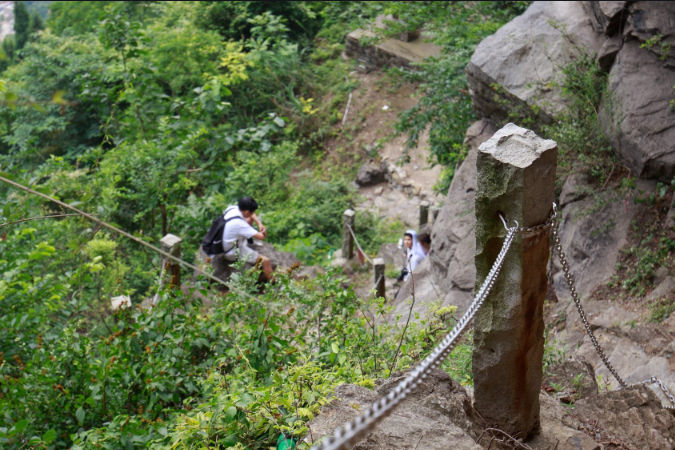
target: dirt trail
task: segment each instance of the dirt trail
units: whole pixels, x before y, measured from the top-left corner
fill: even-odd
[[[377,164],[382,163],[389,167],[390,181],[373,186],[359,188],[359,192],[362,196],[362,203],[356,207],[361,210],[369,210],[383,217],[399,221],[406,227],[418,227],[419,202],[426,199],[433,205],[439,205],[444,197],[435,193],[433,188],[439,178],[441,166],[431,166],[428,145],[428,133],[423,134],[415,148],[405,150],[406,136],[394,136],[394,125],[399,114],[417,104],[418,98],[415,87],[408,83],[401,83],[394,80],[381,70],[368,73],[351,72],[350,76],[359,82],[359,86],[352,92],[352,98],[341,136],[329,144],[329,150],[335,162],[339,161],[342,151],[361,163],[371,161]],[[403,162],[406,155],[410,158],[408,162]]]

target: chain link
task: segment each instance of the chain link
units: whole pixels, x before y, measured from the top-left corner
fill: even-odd
[[[652,375],[651,377],[638,383],[630,385],[630,387],[648,384],[656,384],[660,388],[663,393],[669,400],[672,406],[666,408],[671,410],[675,409],[675,397],[660,379]]]
[[[336,430],[333,435],[321,443],[311,447],[315,450],[330,450],[345,449],[354,444],[380,421],[390,414],[394,407],[417,387],[431,369],[439,367],[452,350],[472,319],[483,303],[493,286],[500,271],[505,257],[518,231],[517,227],[507,228],[507,234],[501,249],[491,269],[470,306],[452,330],[428,356],[410,372],[408,376],[391,391],[370,406],[364,413]]]
[[[574,278],[570,271],[566,256],[563,250],[558,230],[558,225],[559,221],[556,204],[554,202],[553,206],[551,231],[553,235],[553,246],[558,255],[563,273],[565,279],[580,317],[596,351],[607,368],[617,381],[622,389],[627,387],[626,382],[620,377],[615,369],[611,364],[597,340],[591,328],[581,304],[575,285]]]

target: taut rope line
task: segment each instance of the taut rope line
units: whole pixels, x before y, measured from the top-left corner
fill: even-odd
[[[200,274],[205,276],[210,279],[223,285],[227,285],[224,281],[212,275],[205,272],[198,267],[172,255],[169,253],[155,246],[144,241],[121,229],[99,219],[94,216],[79,209],[56,199],[40,192],[36,191],[4,177],[0,176],[0,181],[29,193],[43,198],[75,212],[91,221],[128,238],[152,250],[170,260],[196,271]]]
[[[359,244],[358,239],[357,239],[354,231],[351,226],[348,226],[349,231],[353,238],[356,245],[359,250],[364,256],[364,258],[368,261],[370,265],[374,265],[373,261],[370,259],[366,253]]]

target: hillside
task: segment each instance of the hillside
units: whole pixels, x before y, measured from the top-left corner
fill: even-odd
[[[673,182],[667,145],[635,146],[645,126],[656,123],[664,132],[649,128],[650,142],[667,139],[672,112],[663,115],[659,105],[670,100],[656,82],[644,100],[658,106],[643,123],[644,109],[626,86],[636,47],[652,58],[642,64],[669,80],[673,72],[664,46],[672,36],[656,11],[624,2],[616,12],[595,5],[512,2],[52,2],[44,30],[29,28],[23,48],[8,59],[0,78],[0,357],[0,443],[3,448],[266,448],[289,445],[305,449],[394,388],[456,324],[476,291],[474,198],[478,147],[510,120],[558,143],[558,167],[554,190],[560,209],[560,233],[592,328],[613,363],[630,384],[656,374],[673,391]],[[557,262],[544,269],[550,282],[542,310],[543,352],[540,429],[527,442],[490,424],[475,407],[472,332],[401,406],[355,448],[488,448],[495,445],[530,448],[666,448],[671,445],[675,418],[655,386],[617,391],[578,318]],[[264,283],[257,271],[235,265],[227,281],[214,279],[212,267],[197,250],[212,218],[245,195],[256,197],[266,236],[258,250],[277,266],[273,283]],[[406,228],[418,228],[419,205],[425,199],[440,212],[429,225],[433,248],[410,283],[394,284],[404,258],[396,243]],[[417,65],[381,67],[386,58],[366,59],[377,45],[413,35],[421,27],[440,53]],[[353,231],[367,255],[343,260],[343,211],[356,210]],[[611,91],[630,99],[632,127],[609,120]],[[386,299],[374,296],[372,258],[385,258]],[[365,54],[352,57],[345,37],[374,25],[380,29],[358,42]],[[166,254],[160,241],[180,237],[180,253]],[[551,71],[541,58],[542,48],[560,51]],[[573,48],[603,54],[602,68],[594,57],[582,58]],[[564,33],[547,22],[551,14],[565,22]],[[553,75],[552,80],[528,80],[533,73]],[[517,78],[510,77],[513,66],[523,67]],[[122,298],[132,307],[112,306]]]

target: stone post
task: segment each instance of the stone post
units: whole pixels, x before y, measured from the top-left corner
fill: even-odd
[[[490,294],[476,316],[474,322],[474,348],[472,358],[472,368],[474,383],[474,407],[490,426],[498,428],[517,438],[526,438],[539,432],[539,394],[542,381],[544,337],[543,306],[547,285],[546,269],[549,253],[549,230],[533,233],[521,233],[514,241]],[[476,224],[476,249],[477,287],[483,282],[497,256],[506,233],[498,213],[503,214],[509,226],[519,225],[527,227],[544,223],[550,214],[554,197],[557,145],[554,141],[541,139],[533,132],[512,124],[507,124],[479,147],[477,162],[477,189],[475,202]]]
[[[161,248],[168,253],[178,258],[181,258],[181,245],[182,239],[174,235],[169,233],[160,240]],[[166,262],[167,273],[171,276],[170,284],[170,288],[181,287],[180,270],[180,264],[170,260]]]
[[[353,230],[354,226],[354,221],[355,213],[352,209],[347,209],[343,214],[343,223],[342,246],[342,257],[349,261],[354,255],[354,246],[353,237],[350,229]]]
[[[430,205],[428,201],[425,200],[420,203],[419,210],[419,232],[421,232],[423,228],[428,222],[429,213],[429,209]]]
[[[374,272],[374,278],[376,293],[376,297],[385,297],[385,263],[383,258],[376,258],[373,260]]]

